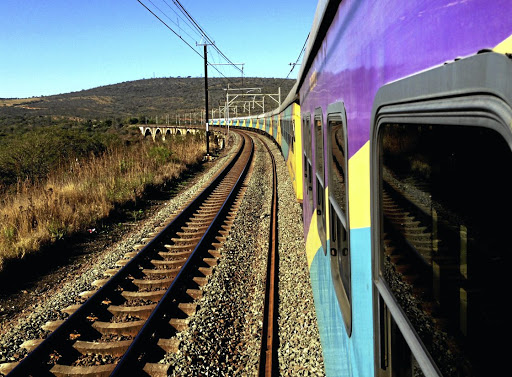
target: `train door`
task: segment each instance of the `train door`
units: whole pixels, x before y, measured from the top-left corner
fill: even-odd
[[[506,374],[510,368],[507,348],[502,346],[508,341],[509,314],[503,303],[510,290],[510,230],[512,226],[512,185],[509,178],[512,161],[512,60],[501,54],[483,53],[394,82],[380,89],[375,99],[371,139],[372,235],[374,292],[376,376],[397,377],[428,376],[494,376]]]
[[[327,253],[326,236],[326,216],[325,193],[325,180],[324,157],[324,137],[323,116],[321,108],[316,108],[314,115],[314,136],[313,136],[315,148],[315,174],[316,196],[316,206],[317,224],[318,232],[325,254]]]
[[[310,123],[310,113],[306,113],[302,118],[303,136],[303,158],[304,180],[304,190],[310,209],[313,209],[313,181],[312,156],[312,137]]]
[[[276,115],[272,117],[272,121],[273,135],[274,138],[279,145],[280,143],[280,137],[278,133],[278,115]]]
[[[328,200],[329,235],[330,243],[329,247],[331,262],[331,275],[337,298],[348,336],[350,336],[352,327],[351,296],[351,272],[348,205],[348,148],[346,115],[343,103],[339,102],[328,106],[327,124]]]

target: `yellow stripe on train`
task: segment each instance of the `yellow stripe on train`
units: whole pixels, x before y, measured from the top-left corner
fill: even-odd
[[[350,227],[352,229],[370,227],[371,218],[370,217],[370,146],[368,141],[358,152],[349,159],[349,166],[348,170],[349,176],[349,205]]]
[[[495,47],[493,50],[495,52],[503,54],[508,53],[512,53],[512,35],[509,36],[509,37]]]

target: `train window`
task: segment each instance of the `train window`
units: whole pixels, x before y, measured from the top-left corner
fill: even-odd
[[[461,68],[455,63],[389,85],[382,95],[384,105],[375,116],[372,153],[372,187],[375,205],[372,209],[375,267],[374,278],[378,300],[376,306],[378,375],[398,377],[419,375],[468,376],[502,375],[508,368],[508,356],[503,345],[507,341],[508,313],[503,307],[504,292],[509,292],[510,240],[512,201],[512,184],[507,176],[512,162],[512,133],[510,126],[512,119],[512,90],[499,88],[502,80],[489,81],[481,72],[493,72],[499,77],[512,77],[512,63],[509,59],[495,61],[490,57],[478,56],[466,59]],[[436,81],[454,85],[440,94],[425,93],[422,101],[420,83]],[[432,77],[434,72],[459,79],[452,81]],[[390,104],[386,94],[398,96],[396,104]],[[415,100],[408,103],[396,93],[406,94]],[[469,79],[478,91],[463,88]],[[481,89],[493,84],[492,90]],[[506,93],[499,98],[493,93]],[[462,93],[458,98],[451,93]]]
[[[291,145],[291,149],[292,153],[294,153],[295,129],[295,120],[292,119],[291,124],[291,134],[289,134],[289,138],[290,138],[289,144]]]
[[[508,232],[512,222],[495,212],[512,210],[510,195],[512,185],[501,169],[505,166],[512,166],[512,156],[509,146],[497,132],[481,127],[442,126],[429,124],[387,124],[382,126],[379,137],[381,168],[381,202],[383,246],[380,250],[380,274],[390,287],[395,299],[411,321],[426,348],[446,375],[452,375],[455,370],[473,371],[483,369],[496,350],[491,346],[484,348],[493,349],[491,355],[482,349],[490,333],[497,335],[506,324],[503,311],[499,304],[501,296],[500,290],[509,284],[504,278],[507,273],[502,266],[509,241]]]
[[[348,335],[351,336],[351,281],[350,252],[348,226],[347,199],[347,162],[346,155],[347,147],[345,110],[342,103],[338,102],[329,106],[328,111],[328,142],[327,140],[329,183],[329,213],[331,272],[337,298]]]
[[[314,124],[315,134],[315,158],[316,172],[323,186],[324,180],[324,159],[323,155],[324,151],[323,143],[322,110],[318,108],[315,112]]]
[[[304,160],[303,164],[305,181],[305,191],[308,198],[310,208],[313,208],[313,175],[311,158],[312,150],[312,135],[310,125],[310,114],[305,114],[302,120],[303,124],[304,146]]]
[[[315,149],[316,191],[316,212],[318,217],[317,224],[319,235],[324,250],[324,254],[327,254],[326,235],[326,223],[325,196],[325,184],[324,161],[324,146],[322,110],[320,107],[315,110],[314,121]]]

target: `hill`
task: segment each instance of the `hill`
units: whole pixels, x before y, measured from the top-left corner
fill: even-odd
[[[67,122],[104,122],[109,120],[116,124],[148,119],[154,122],[157,116],[162,122],[168,116],[170,121],[174,121],[177,114],[184,115],[204,109],[204,78],[179,78],[160,78],[132,81],[64,94],[22,99],[0,99],[0,129],[4,132],[13,131],[18,127],[44,125]],[[284,100],[295,81],[291,79],[258,78],[236,78],[208,78],[210,118],[212,109],[217,109],[225,104],[227,86],[241,88],[261,88],[263,93],[278,93],[278,88],[281,87],[281,99]],[[257,113],[262,111],[256,109]]]

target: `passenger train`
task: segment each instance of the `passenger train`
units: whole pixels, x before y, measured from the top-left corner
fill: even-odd
[[[336,1],[320,0],[296,84],[278,110],[256,116],[213,120],[210,124],[255,129],[268,133],[281,148],[298,201],[302,203],[306,250],[327,375],[363,377],[448,376],[501,376],[510,373],[508,345],[508,305],[512,219],[512,188],[510,176],[512,160],[512,0],[350,0]]]

